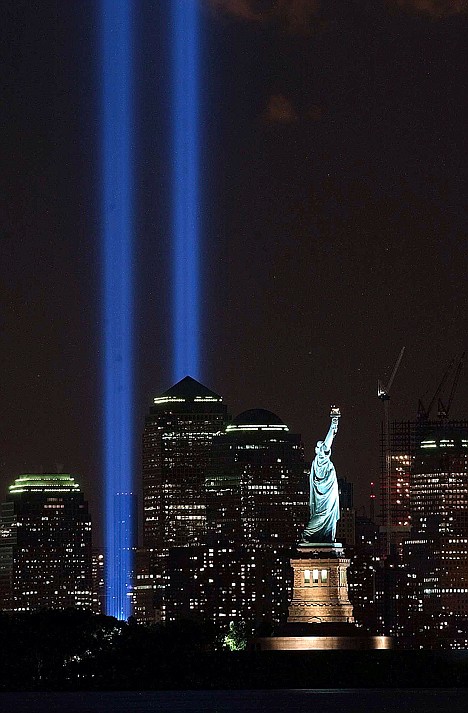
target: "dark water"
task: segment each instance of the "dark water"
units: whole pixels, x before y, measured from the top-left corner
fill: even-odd
[[[464,689],[407,689],[403,690],[385,689],[303,689],[299,690],[253,691],[120,692],[46,693],[0,693],[0,713],[207,713],[270,713],[286,711],[290,713],[321,713],[326,710],[332,713],[350,712],[355,713],[446,713],[466,713],[468,709],[468,691]]]

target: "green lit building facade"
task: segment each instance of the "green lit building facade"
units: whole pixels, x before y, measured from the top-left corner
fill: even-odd
[[[91,521],[84,495],[72,476],[65,474],[32,474],[19,476],[10,488],[6,501],[1,505],[0,528],[0,588],[3,609],[15,611],[28,611],[48,608],[63,609],[70,607],[93,608]]]

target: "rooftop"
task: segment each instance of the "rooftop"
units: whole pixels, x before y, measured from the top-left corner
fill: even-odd
[[[270,411],[263,409],[250,409],[239,414],[226,429],[227,433],[242,431],[289,431],[288,427],[284,423],[277,415]]]
[[[158,397],[154,398],[154,404],[165,404],[173,402],[221,402],[223,398],[190,376],[186,376]]]
[[[80,490],[79,486],[71,475],[67,474],[25,474],[18,477],[15,481],[9,488],[9,493],[14,494],[26,492],[71,492]]]

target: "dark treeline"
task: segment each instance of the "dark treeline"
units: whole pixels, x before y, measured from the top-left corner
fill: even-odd
[[[150,626],[139,626],[130,619],[128,623],[82,610],[70,609],[64,611],[43,611],[0,615],[0,690],[95,688],[137,688],[145,682],[147,686],[156,688],[184,678],[186,666],[191,666],[191,660],[204,653],[217,651],[222,645],[212,625],[186,621]]]
[[[213,689],[379,687],[443,687],[468,685],[468,652],[388,651],[257,652],[247,651],[230,651],[224,644],[224,637],[211,624],[185,621],[161,625],[147,626],[120,622],[111,617],[99,616],[86,611],[68,610],[0,615],[0,690],[116,690]]]

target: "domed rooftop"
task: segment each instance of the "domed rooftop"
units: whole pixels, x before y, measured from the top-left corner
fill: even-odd
[[[226,429],[226,432],[249,431],[288,431],[289,429],[279,417],[270,411],[263,409],[250,409],[239,414]]]

